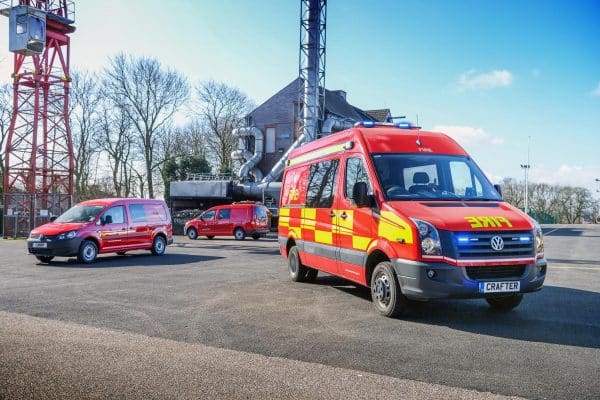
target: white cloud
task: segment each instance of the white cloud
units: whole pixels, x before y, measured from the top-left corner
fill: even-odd
[[[463,146],[480,145],[499,145],[504,143],[504,139],[500,137],[495,137],[488,134],[481,128],[477,128],[466,126],[444,125],[437,125],[432,130],[448,134],[450,136]]]
[[[469,70],[469,71],[462,73],[459,78],[457,84],[460,91],[479,89],[491,89],[499,87],[506,87],[511,85],[513,81],[513,74],[507,70],[495,70],[484,73],[479,73],[475,70]]]
[[[576,186],[584,187],[590,189],[593,193],[600,189],[600,182],[595,181],[600,178],[600,166],[588,166],[563,164],[558,167],[548,167],[544,165],[532,165],[531,174],[530,173],[531,180],[535,182]]]
[[[596,88],[590,92],[590,95],[593,96],[600,96],[600,82],[599,82]]]

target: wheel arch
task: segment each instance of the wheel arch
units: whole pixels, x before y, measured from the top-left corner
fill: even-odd
[[[375,249],[368,255],[365,264],[365,273],[366,285],[369,286],[371,285],[371,280],[372,274],[375,268],[379,263],[392,260],[385,252],[380,249]]]

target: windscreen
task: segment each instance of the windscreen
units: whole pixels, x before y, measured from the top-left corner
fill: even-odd
[[[387,200],[501,200],[501,198],[489,181],[477,166],[470,158],[463,156],[420,154],[376,154],[372,156],[378,179]]]
[[[95,205],[89,206],[84,206],[76,205],[60,216],[54,222],[65,223],[71,223],[92,222],[99,214],[104,208],[104,206]]]

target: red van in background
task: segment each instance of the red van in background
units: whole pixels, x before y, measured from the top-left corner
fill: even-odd
[[[191,239],[196,239],[200,236],[205,236],[209,239],[213,239],[216,236],[229,236],[233,235],[236,240],[244,240],[247,235],[256,240],[268,233],[270,229],[271,217],[269,210],[265,206],[260,203],[252,202],[240,202],[227,205],[215,206],[205,211],[194,219],[187,222],[184,227],[184,233]]]
[[[150,250],[155,256],[164,254],[166,246],[173,243],[171,216],[165,202],[161,200],[137,199],[130,198],[118,199],[107,198],[86,201],[76,205],[53,221],[32,230],[27,241],[29,253],[44,263],[48,263],[56,256],[68,257],[77,256],[78,261],[84,263],[92,263],[98,254],[109,253],[125,254],[125,252],[133,250]]]

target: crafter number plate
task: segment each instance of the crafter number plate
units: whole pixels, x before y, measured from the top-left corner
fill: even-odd
[[[505,281],[501,282],[479,282],[479,293],[492,293],[515,292],[520,292],[520,281]]]
[[[33,248],[47,248],[47,243],[39,242],[35,242],[37,243],[33,243]]]

